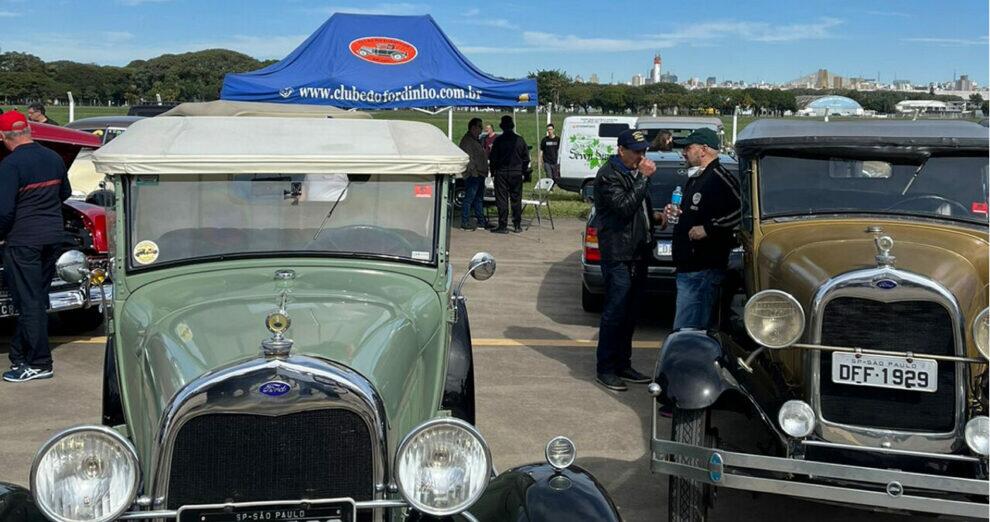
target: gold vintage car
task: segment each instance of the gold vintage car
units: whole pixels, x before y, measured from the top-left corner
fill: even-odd
[[[766,120],[749,125],[736,142],[743,184],[744,217],[739,236],[745,260],[736,288],[725,288],[717,331],[677,331],[665,341],[650,390],[655,397],[652,470],[670,475],[670,520],[704,520],[716,486],[775,493],[877,509],[988,518],[988,310],[988,128],[963,121],[834,122]],[[746,414],[750,421],[727,430],[726,411]],[[661,409],[672,411],[671,428],[657,418]]]

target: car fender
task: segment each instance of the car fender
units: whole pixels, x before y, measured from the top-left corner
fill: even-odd
[[[661,387],[658,399],[662,404],[675,406],[682,409],[700,409],[713,405],[726,390],[737,388],[736,380],[728,371],[723,350],[719,341],[701,330],[681,330],[668,335],[661,348],[653,381]]]
[[[457,321],[452,325],[451,341],[447,356],[446,373],[442,403],[442,408],[451,411],[452,415],[474,425],[475,421],[475,397],[473,363],[473,356],[468,315],[465,300],[459,297],[454,299]]]
[[[35,504],[30,492],[23,487],[8,483],[0,482],[0,520],[7,521],[30,522],[47,522],[47,520]]]

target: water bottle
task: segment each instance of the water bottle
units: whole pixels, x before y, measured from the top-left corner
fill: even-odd
[[[673,192],[671,199],[671,203],[675,209],[679,210],[682,199],[683,194],[681,186],[677,186]],[[679,215],[671,213],[668,217],[668,224],[677,224],[679,220]]]

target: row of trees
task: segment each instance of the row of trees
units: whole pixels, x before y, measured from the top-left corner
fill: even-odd
[[[594,109],[607,113],[619,113],[627,111],[642,113],[651,111],[654,105],[663,113],[717,112],[725,114],[731,113],[736,106],[752,110],[758,114],[777,114],[798,110],[797,97],[805,95],[840,95],[854,99],[867,110],[873,110],[879,113],[893,113],[897,103],[907,99],[936,99],[944,101],[961,100],[956,96],[939,96],[923,92],[792,89],[787,90],[750,88],[742,89],[713,88],[690,90],[678,84],[662,83],[639,86],[575,83],[561,70],[542,70],[528,75],[537,80],[541,103],[551,102],[559,108],[571,107],[587,112]],[[978,105],[985,103],[976,93],[970,100]]]
[[[64,99],[67,91],[72,91],[75,98],[81,102],[103,105],[110,103],[117,105],[155,99],[156,94],[166,100],[187,101],[199,101],[212,100],[218,97],[224,75],[229,72],[241,72],[255,70],[271,63],[260,61],[243,54],[227,50],[213,49],[176,55],[166,54],[153,59],[134,61],[123,67],[103,66],[66,61],[46,62],[30,54],[15,52],[0,53],[0,91],[8,103],[25,103],[41,100]]]

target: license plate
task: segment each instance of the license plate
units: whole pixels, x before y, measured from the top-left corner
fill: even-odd
[[[0,304],[0,317],[7,317],[14,316],[18,314],[16,307],[11,303]]]
[[[937,392],[937,380],[938,364],[936,360],[914,358],[909,360],[903,357],[872,355],[860,355],[838,352],[832,352],[832,382],[844,384],[927,392]]]
[[[657,241],[654,254],[657,259],[667,260],[671,259],[672,255],[672,242],[669,240],[661,240]]]
[[[266,521],[289,522],[356,522],[356,508],[353,500],[346,499],[311,502],[260,502],[222,505],[186,506],[179,509],[177,518],[179,522],[261,522]]]

